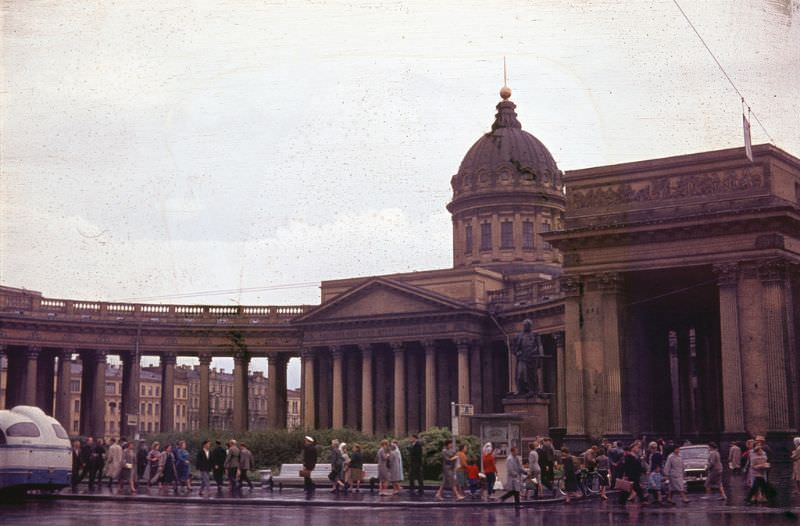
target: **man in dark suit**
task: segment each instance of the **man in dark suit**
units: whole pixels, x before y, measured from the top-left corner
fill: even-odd
[[[201,484],[198,495],[203,496],[204,492],[210,490],[209,477],[209,473],[212,468],[210,445],[210,440],[205,440],[202,444],[202,448],[198,453],[196,459],[196,467],[200,473],[201,477]]]
[[[81,447],[79,455],[80,473],[76,482],[77,485],[88,475],[91,468],[91,457],[94,446],[93,437],[89,436]]]
[[[415,488],[415,482],[418,482],[418,493],[423,494],[424,489],[422,468],[423,454],[422,446],[416,434],[412,434],[409,449],[409,489],[412,494]]]
[[[224,466],[227,455],[226,451],[219,440],[217,440],[214,450],[210,453],[210,458],[213,476],[213,477],[217,485],[218,494],[222,492],[222,487],[224,475]]]
[[[307,472],[307,476],[304,477],[304,489],[309,497],[315,488],[312,480],[311,475],[316,465],[318,455],[314,440],[311,436],[306,436],[304,441],[303,454],[303,467]]]
[[[79,440],[74,440],[72,447],[72,460],[71,483],[73,493],[77,492],[77,486],[80,481],[81,461],[81,445]]]

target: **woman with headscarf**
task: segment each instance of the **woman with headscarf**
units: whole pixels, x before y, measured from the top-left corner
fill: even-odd
[[[379,483],[379,496],[388,496],[388,485],[391,478],[391,453],[388,439],[383,439],[380,444],[380,447],[377,452],[378,475]]]
[[[401,488],[400,484],[404,477],[403,474],[403,468],[402,457],[397,440],[392,440],[390,451],[391,459],[391,480],[394,490],[393,495],[399,495],[401,492]]]
[[[483,456],[482,460],[483,472],[486,476],[487,492],[488,497],[491,498],[493,494],[497,471],[495,460],[494,449],[491,442],[487,442],[483,448]]]
[[[800,492],[800,437],[796,437],[793,439],[794,449],[791,455],[792,463],[793,461],[792,479],[795,483],[797,492]]]
[[[717,444],[714,442],[709,442],[709,453],[707,461],[707,476],[705,484],[706,493],[710,495],[713,490],[718,490],[720,494],[719,500],[728,500],[722,482],[723,466]]]

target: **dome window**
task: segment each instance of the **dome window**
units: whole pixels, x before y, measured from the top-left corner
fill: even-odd
[[[486,222],[481,224],[481,230],[480,251],[490,251],[492,248],[492,240],[491,223]]]
[[[473,250],[473,234],[472,225],[468,224],[465,228],[465,253],[471,254]]]
[[[522,234],[522,248],[530,250],[534,248],[534,226],[533,222],[529,221],[524,221],[522,227],[523,225]]]
[[[501,224],[501,249],[514,249],[513,236],[513,223],[510,221],[502,221]]]

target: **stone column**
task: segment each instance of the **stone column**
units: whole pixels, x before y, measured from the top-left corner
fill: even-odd
[[[2,403],[0,403],[0,410],[10,408],[9,399],[9,382],[8,367],[9,369],[8,358],[6,352],[6,346],[0,343],[0,362],[4,358],[6,358],[7,369],[6,370],[5,387],[5,391],[4,396],[2,399]]]
[[[436,385],[436,346],[433,340],[422,341],[425,357],[424,375],[425,379],[425,429],[430,429],[436,425],[437,410]]]
[[[470,343],[466,340],[460,340],[457,342],[458,364],[458,403],[463,404],[468,404],[470,400],[469,381],[469,357]]]
[[[86,436],[94,436],[94,425],[93,420],[94,414],[93,410],[94,398],[95,369],[97,364],[92,351],[85,351],[80,353],[81,369],[80,414],[79,412],[80,424],[80,434]]]
[[[37,406],[37,389],[36,389],[38,373],[38,360],[42,350],[38,347],[29,347],[26,352],[26,364],[25,385],[23,405],[33,406]]]
[[[95,437],[104,437],[106,428],[105,425],[106,394],[105,389],[107,351],[103,350],[99,350],[94,352],[93,356],[95,363],[93,388],[92,399],[93,397],[92,408],[93,415],[92,422],[93,427],[92,432]]]
[[[481,342],[476,341],[472,343],[469,355],[469,390],[471,403],[473,404],[475,413],[480,413],[484,412],[482,401],[481,391],[482,387],[481,382],[481,361],[482,347]]]
[[[248,370],[250,358],[248,354],[244,352],[238,352],[234,357],[234,367],[233,376],[234,376],[233,427],[234,431],[241,432],[247,431],[248,425]]]
[[[362,432],[369,435],[374,434],[373,401],[372,370],[372,350],[367,346],[361,346],[360,349],[362,361],[362,381],[361,412]]]
[[[61,349],[57,355],[58,359],[56,409],[56,414],[55,418],[60,422],[65,429],[71,429],[70,414],[70,409],[71,394],[70,387],[71,367],[70,363],[71,357],[75,350],[69,349]]]
[[[136,350],[127,353],[121,357],[123,361],[122,368],[122,386],[120,416],[120,436],[124,436],[132,439],[139,428],[139,419],[142,415],[139,414],[139,391],[140,356]],[[133,417],[133,422],[129,421],[129,417]]]
[[[176,361],[176,355],[164,353],[160,357],[160,361],[162,370],[161,399],[160,432],[172,432],[174,427],[174,369]]]
[[[304,426],[306,430],[313,430],[316,426],[315,403],[314,376],[315,376],[314,365],[314,355],[312,349],[304,349],[301,356],[303,373],[302,383],[303,399],[303,416]]]
[[[783,433],[792,431],[797,428],[791,417],[792,411],[788,378],[791,347],[788,340],[787,327],[791,323],[790,314],[786,312],[786,295],[788,286],[786,262],[772,260],[759,265],[758,273],[763,289],[763,309],[765,320],[764,346],[766,353],[767,391],[768,399],[768,432]]]
[[[199,427],[202,431],[210,429],[210,365],[213,357],[208,353],[201,353],[199,357]]]
[[[565,341],[563,332],[556,332],[553,336],[555,342],[556,376],[556,384],[555,388],[558,420],[558,427],[564,428],[566,425],[566,371],[564,351],[565,349],[564,345]]]
[[[276,429],[286,429],[287,425],[286,414],[286,406],[287,402],[286,389],[286,369],[287,361],[279,352],[271,352],[268,355],[268,391],[267,400],[268,406],[267,410],[269,426]]]
[[[343,404],[344,400],[344,392],[343,369],[342,362],[343,358],[341,348],[334,346],[330,349],[333,363],[332,372],[332,428],[336,429],[340,429],[344,427],[344,408]]]
[[[36,387],[36,400],[35,405],[43,410],[47,415],[54,415],[55,366],[55,354],[51,351],[44,350],[39,353],[37,364]]]
[[[398,438],[404,437],[406,433],[406,405],[405,356],[403,342],[393,342],[390,344],[394,358],[394,393],[393,398],[394,404],[394,436]]]
[[[742,374],[738,302],[738,264],[734,263],[715,265],[714,270],[717,276],[719,291],[721,363],[723,402],[723,418],[724,432],[728,434],[744,435],[744,417],[742,383]]]
[[[581,318],[582,298],[582,285],[578,278],[572,277],[561,277],[560,287],[565,296],[565,329],[564,352],[564,367],[570,373],[566,375],[565,382],[566,433],[572,440],[581,441],[585,440],[586,430],[585,416],[584,367]]]

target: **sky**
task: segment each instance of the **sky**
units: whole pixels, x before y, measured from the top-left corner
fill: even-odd
[[[671,0],[385,1],[248,1],[180,2],[143,0],[83,2],[6,0],[2,5],[0,120],[0,284],[41,291],[46,297],[159,303],[272,304],[318,304],[320,280],[449,267],[452,261],[449,181],[467,150],[491,125],[503,80],[503,56],[508,62],[508,81],[522,126],[545,143],[563,170],[742,146],[741,101]],[[800,0],[678,0],[767,131],[753,122],[753,143],[771,142],[800,157]],[[290,365],[290,385],[297,385],[297,363]]]

